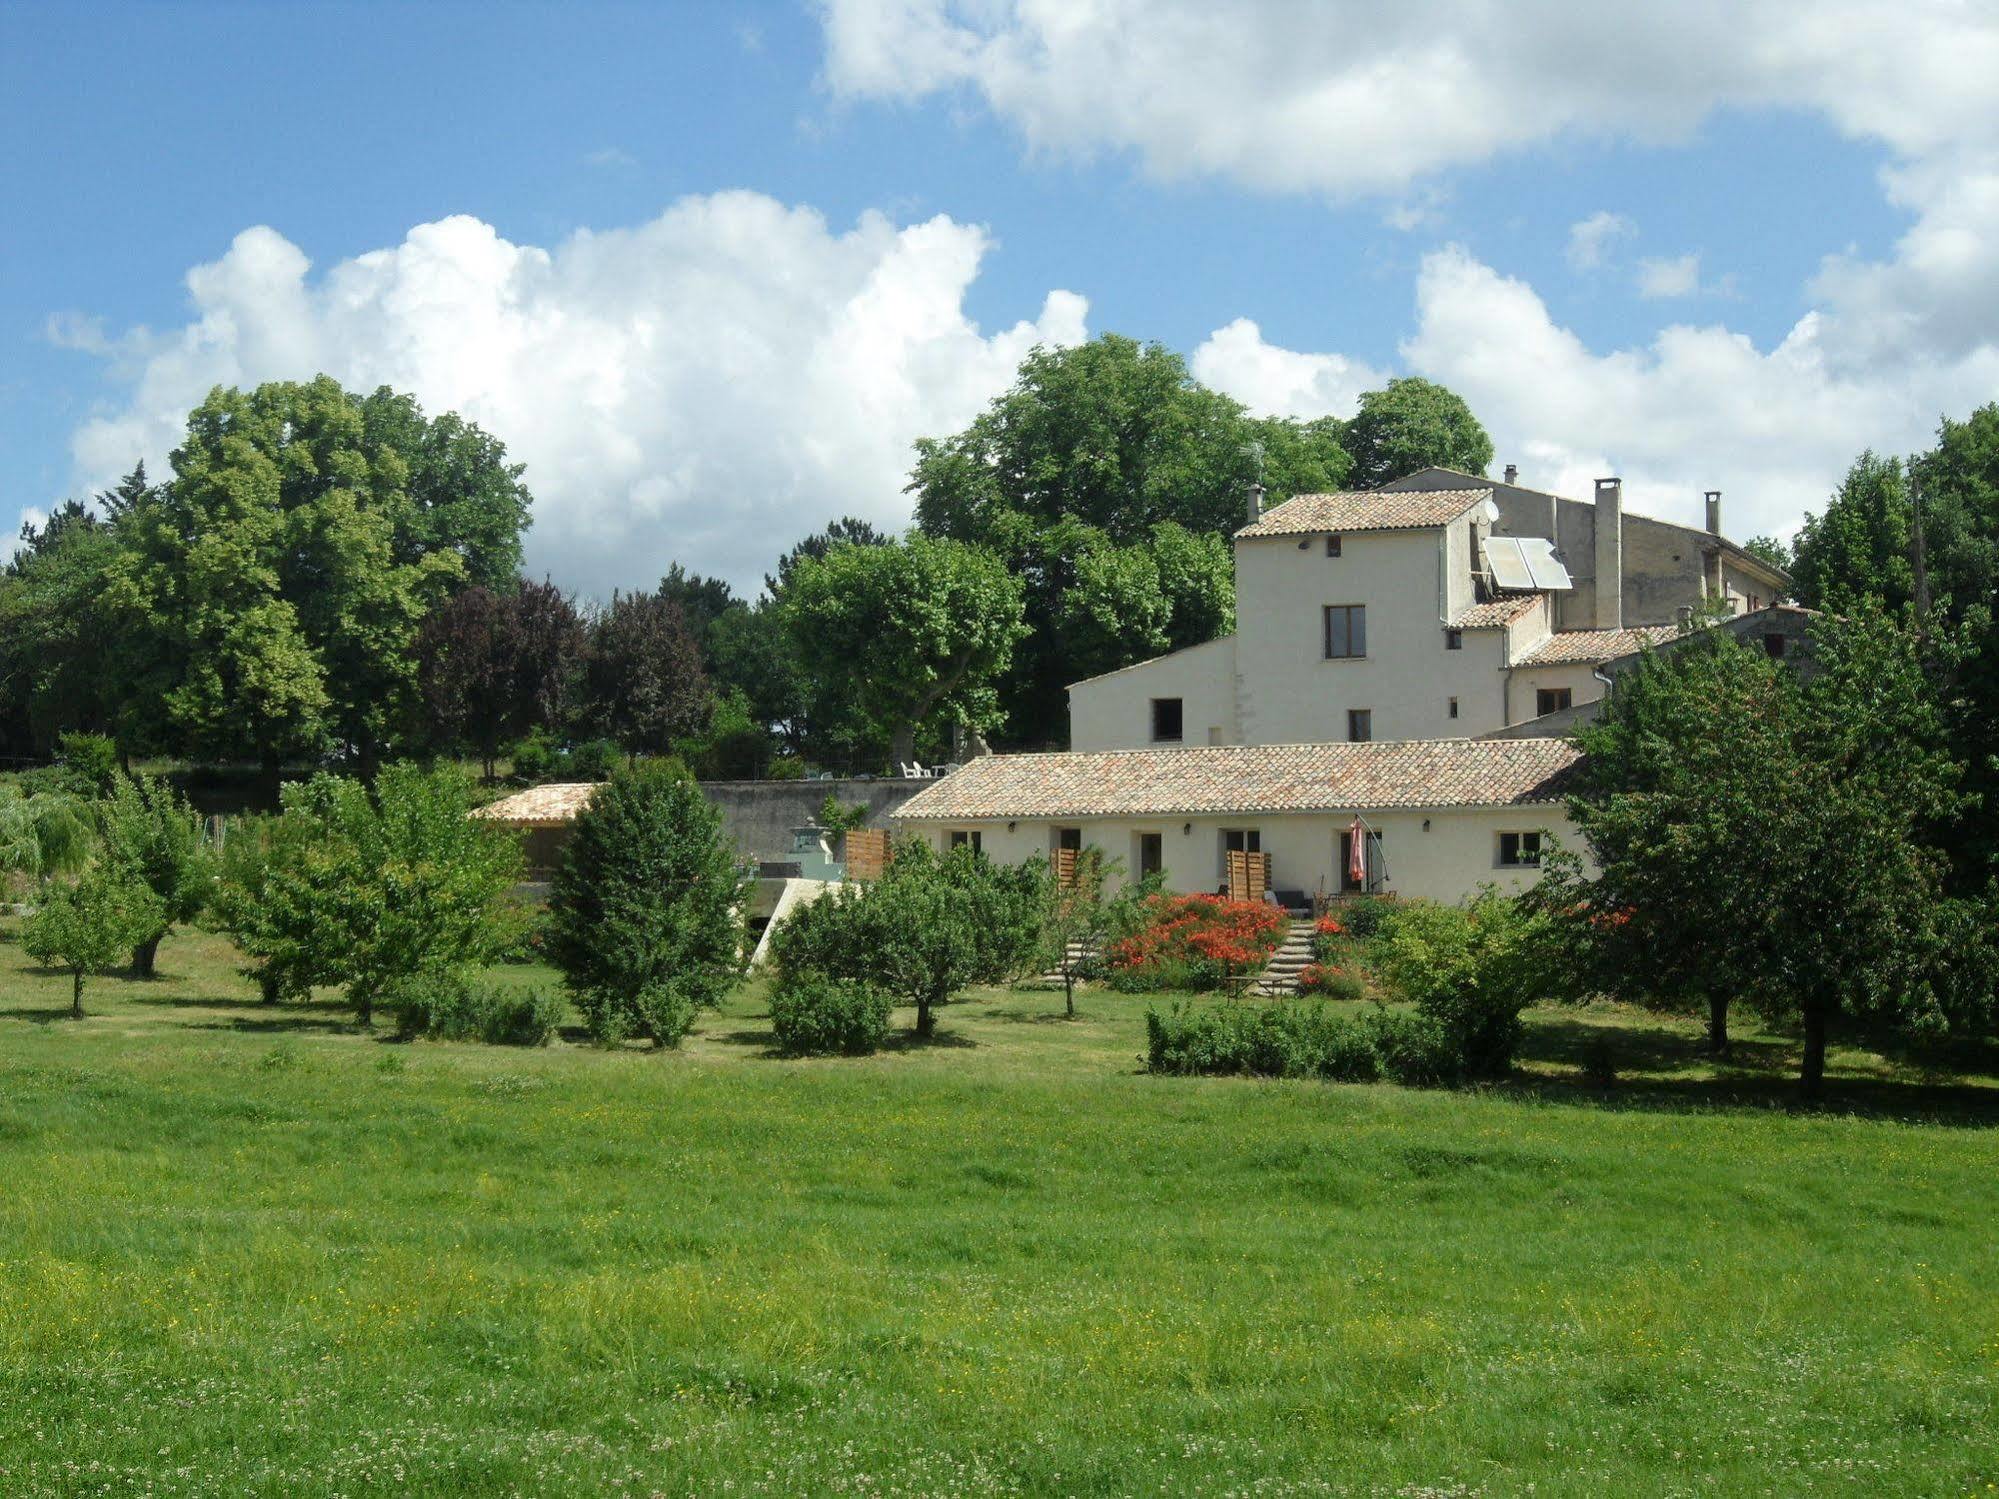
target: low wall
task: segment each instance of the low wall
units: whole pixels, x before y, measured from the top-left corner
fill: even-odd
[[[928,781],[839,779],[802,781],[701,781],[701,792],[722,811],[724,831],[740,854],[764,861],[781,861],[791,857],[792,829],[818,821],[819,810],[829,794],[843,806],[863,803],[870,813],[864,826],[885,827],[887,815],[929,785]]]

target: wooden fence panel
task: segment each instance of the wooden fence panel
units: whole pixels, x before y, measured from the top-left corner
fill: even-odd
[[[1227,879],[1230,899],[1261,902],[1270,888],[1270,856],[1265,853],[1250,853],[1239,850],[1229,850],[1226,855]]]
[[[850,880],[863,882],[880,879],[890,859],[889,836],[885,830],[857,830],[849,830],[845,836],[845,877]]]
[[[1072,848],[1058,848],[1054,854],[1054,869],[1058,886],[1064,889],[1073,888],[1076,882],[1077,865],[1079,850]]]

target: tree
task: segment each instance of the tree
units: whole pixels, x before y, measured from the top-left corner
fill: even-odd
[[[106,589],[107,608],[146,645],[132,675],[133,716],[164,722],[173,749],[208,758],[256,758],[273,793],[281,762],[338,747],[354,757],[366,778],[416,713],[416,633],[430,608],[466,581],[516,557],[525,491],[494,497],[491,465],[466,447],[491,455],[492,441],[452,417],[423,428],[413,403],[384,391],[362,402],[324,376],[307,383],[273,382],[248,393],[218,388],[191,413],[170,484],[122,517],[117,528],[126,546]]]
[[[143,775],[117,778],[102,810],[105,861],[124,881],[147,888],[155,899],[159,924],[136,940],[131,955],[132,972],[139,978],[154,976],[159,943],[174,925],[192,922],[202,913],[210,892],[214,872],[200,819],[188,802],[163,780]]]
[[[430,612],[418,637],[419,679],[428,737],[437,748],[478,753],[486,778],[491,781],[502,746],[539,729],[553,729],[566,716],[587,639],[582,619],[569,599],[551,584],[521,581],[513,591],[503,594],[479,585],[463,590]]]
[[[222,848],[206,919],[209,926],[229,937],[249,961],[241,971],[258,986],[264,1004],[306,1000],[314,987],[341,982],[345,955],[344,937],[326,915],[340,895],[353,856],[324,819],[295,812],[236,819]]]
[[[784,739],[795,750],[802,748],[813,729],[807,707],[808,691],[777,604],[767,598],[750,605],[735,603],[718,615],[709,630],[708,648],[714,682],[720,687],[742,692],[750,717],[772,735]]]
[[[580,818],[551,890],[548,950],[595,1035],[604,1040],[640,1035],[662,1048],[678,1045],[699,1009],[716,1007],[740,974],[743,930],[738,913],[747,889],[746,873],[722,837],[720,815],[683,771],[659,762],[643,762],[619,772],[600,788]]]
[[[1798,1020],[1805,1036],[1801,1080],[1808,1097],[1821,1091],[1829,1024],[1839,1017],[1921,1031],[1974,1028],[1987,1021],[1992,980],[1990,899],[1949,896],[1937,834],[1962,808],[1944,719],[1913,635],[1865,605],[1850,620],[1824,619],[1813,629],[1818,674],[1801,680],[1724,632],[1713,632],[1621,679],[1600,720],[1579,733],[1587,770],[1568,807],[1600,868],[1590,880],[1574,865],[1549,869],[1539,897],[1586,929],[1600,956],[1595,968],[1629,996],[1707,997],[1714,1040],[1726,1044],[1718,995],[1734,994],[1775,1020]]]
[[[1068,519],[1096,527],[1122,546],[1141,541],[1159,521],[1172,520],[1194,531],[1229,535],[1242,524],[1248,487],[1260,479],[1280,499],[1302,491],[1338,488],[1349,467],[1336,424],[1253,419],[1241,404],[1192,380],[1183,358],[1162,346],[1107,334],[1087,343],[1064,349],[1035,348],[1022,363],[1014,384],[956,436],[919,439],[909,490],[916,495],[918,524],[927,534],[992,545],[1013,515],[1024,517],[1035,531]]]
[[[1444,467],[1482,476],[1494,457],[1492,442],[1463,399],[1442,386],[1414,376],[1392,379],[1384,389],[1361,395],[1355,416],[1347,423],[1342,437],[1352,458],[1352,483],[1358,488],[1372,488],[1428,467]]]
[[[43,883],[59,874],[77,872],[87,864],[94,850],[96,833],[92,804],[82,797],[65,790],[47,790],[25,795],[13,782],[0,782],[0,872],[19,873]]]
[[[673,563],[659,584],[658,595],[676,604],[680,609],[685,626],[701,651],[704,671],[714,675],[714,662],[710,652],[710,638],[713,625],[722,614],[739,604],[726,580],[686,572],[679,563]]]
[[[1912,503],[1902,462],[1867,451],[1859,456],[1822,514],[1807,514],[1798,535],[1789,571],[1800,603],[1814,609],[1838,608],[1855,599],[1870,598],[1896,612],[1914,600]]]
[[[765,575],[766,593],[774,597],[781,594],[800,561],[806,559],[821,560],[838,545],[876,546],[885,544],[893,539],[865,520],[847,515],[831,522],[819,532],[802,539],[780,558],[774,575]]]
[[[1796,562],[1790,545],[1776,537],[1756,534],[1742,543],[1742,551],[1788,574]]]
[[[657,593],[614,594],[611,604],[591,627],[585,671],[585,691],[591,721],[629,753],[668,754],[675,740],[703,728],[711,711],[710,687],[700,665],[700,654],[675,602]]]
[[[1107,880],[1122,868],[1117,860],[1106,860],[1101,850],[1089,845],[1078,852],[1071,879],[1061,880],[1053,864],[1041,863],[1036,870],[1039,880],[1041,949],[1050,972],[1058,973],[1063,981],[1066,1017],[1075,1017],[1074,987],[1077,982],[1099,958],[1105,944],[1128,924],[1118,903],[1107,897]]]
[[[161,918],[157,900],[144,886],[133,882],[112,866],[98,863],[73,880],[54,883],[43,890],[37,909],[24,927],[21,940],[24,950],[41,964],[66,968],[72,976],[72,1017],[83,1019],[83,992],[87,975],[107,972],[121,964],[147,931],[154,929]]]
[[[880,546],[837,545],[822,559],[802,558],[784,592],[783,609],[794,649],[808,676],[836,693],[846,694],[871,726],[889,737],[892,757],[900,763],[915,760],[916,734],[942,717],[973,732],[989,729],[998,719],[993,683],[1007,668],[1015,645],[1026,632],[1021,585],[990,551],[917,533],[902,541]]]
[[[1040,882],[1033,867],[1000,868],[962,845],[941,858],[919,839],[898,844],[884,876],[870,884],[835,887],[796,911],[772,937],[773,958],[782,974],[792,977],[815,973],[864,985],[916,1007],[915,1035],[927,1038],[935,1033],[936,1011],[971,983],[1002,983],[1022,971],[1035,957],[1040,936]]]

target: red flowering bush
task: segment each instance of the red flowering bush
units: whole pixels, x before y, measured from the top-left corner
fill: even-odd
[[[1347,928],[1332,915],[1323,915],[1316,921],[1314,930],[1317,935],[1323,937],[1339,937],[1347,934]]]
[[[1364,997],[1365,987],[1359,977],[1338,966],[1324,962],[1313,962],[1300,971],[1298,982],[1301,993],[1345,1000],[1356,1000]]]
[[[1287,920],[1281,911],[1265,903],[1234,901],[1212,895],[1156,895],[1147,904],[1150,923],[1135,933],[1112,943],[1107,952],[1111,984],[1125,990],[1144,990],[1168,988],[1213,989],[1230,976],[1263,967],[1276,948]]]

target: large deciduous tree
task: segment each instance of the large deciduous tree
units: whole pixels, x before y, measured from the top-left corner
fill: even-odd
[[[1823,513],[1807,515],[1795,541],[1790,569],[1798,602],[1814,609],[1838,608],[1857,598],[1870,598],[1897,612],[1914,599],[1913,508],[1902,462],[1867,451],[1855,461]]]
[[[679,738],[705,727],[711,710],[710,686],[702,669],[699,648],[685,625],[679,604],[659,593],[618,594],[591,625],[585,670],[585,689],[591,721],[630,754],[666,754]]]
[[[477,753],[490,780],[501,746],[534,730],[556,728],[569,711],[583,663],[587,638],[583,619],[569,598],[552,584],[521,581],[507,593],[476,585],[453,596],[427,616],[418,639],[419,679],[427,737],[441,749]]]
[[[1444,387],[1418,377],[1392,379],[1384,389],[1363,394],[1354,417],[1344,426],[1343,441],[1352,458],[1352,480],[1357,487],[1370,488],[1431,466],[1445,467],[1482,476],[1495,455],[1491,440],[1463,399]]]
[[[919,731],[955,726],[981,733],[995,726],[999,716],[994,687],[1026,630],[1022,586],[993,553],[978,547],[916,533],[899,542],[877,546],[839,545],[819,559],[801,558],[783,594],[783,609],[795,651],[810,678],[848,697],[874,730],[888,737],[893,760],[913,761]]]
[[[119,520],[124,545],[106,599],[145,644],[134,680],[135,709],[165,722],[172,747],[197,757],[258,759],[273,789],[281,761],[338,747],[353,755],[367,775],[415,712],[417,631],[428,610],[471,577],[511,576],[527,500],[496,442],[453,416],[426,425],[413,402],[382,391],[362,402],[325,378],[268,384],[248,392],[218,388],[191,414],[170,483]]]
[[[102,858],[124,879],[147,889],[156,900],[157,924],[137,937],[131,953],[131,969],[136,977],[153,977],[159,944],[174,925],[192,922],[202,913],[211,892],[214,871],[200,816],[165,780],[143,775],[117,778],[101,809],[104,846]]]

